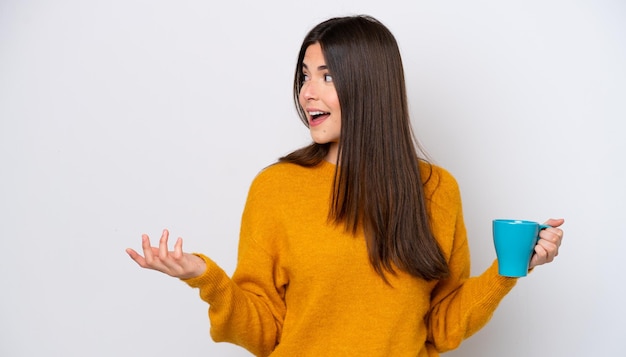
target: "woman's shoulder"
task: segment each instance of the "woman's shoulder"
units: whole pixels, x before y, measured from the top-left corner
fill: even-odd
[[[326,167],[326,164],[331,165],[328,163],[321,163],[316,166],[312,167],[307,167],[293,163],[287,162],[280,162],[280,161],[271,164],[260,170],[255,179],[258,180],[265,180],[269,179],[278,178],[283,179],[288,177],[304,175],[310,174],[314,171],[320,171],[322,167]]]
[[[446,200],[454,198],[459,200],[460,196],[459,187],[456,179],[447,169],[432,163],[420,159],[420,171],[426,196],[430,198],[439,197]]]
[[[260,187],[267,188],[268,186],[278,188],[285,188],[292,184],[310,183],[312,179],[321,179],[331,177],[334,172],[334,165],[327,162],[323,162],[313,167],[306,167],[294,163],[284,162],[276,162],[260,170],[252,182],[252,187]]]
[[[424,160],[420,160],[419,165],[419,169],[422,177],[422,181],[427,185],[428,181],[434,180],[442,184],[453,185],[457,185],[455,177],[446,169],[441,166],[432,163]]]

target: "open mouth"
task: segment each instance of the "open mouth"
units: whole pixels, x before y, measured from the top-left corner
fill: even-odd
[[[316,121],[329,115],[331,114],[328,112],[314,111],[316,112],[309,112],[309,114],[311,118],[312,121]]]

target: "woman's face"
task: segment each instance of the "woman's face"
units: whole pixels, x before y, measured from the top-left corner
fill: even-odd
[[[320,45],[317,43],[309,46],[306,50],[303,62],[302,71],[304,75],[304,79],[299,96],[299,101],[302,108],[306,114],[312,139],[319,144],[331,143],[330,150],[326,160],[333,163],[337,163],[337,152],[341,129],[341,112],[337,93],[333,83],[332,76],[327,67],[323,53]]]

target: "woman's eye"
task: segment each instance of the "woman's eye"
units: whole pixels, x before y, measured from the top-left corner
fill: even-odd
[[[303,74],[302,77],[302,81],[305,82],[309,80],[309,76],[307,74]]]
[[[329,74],[325,74],[324,77],[324,81],[327,82],[332,82],[332,80],[333,80],[331,75]]]

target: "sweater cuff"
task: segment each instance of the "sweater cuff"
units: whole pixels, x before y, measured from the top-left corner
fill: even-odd
[[[506,277],[499,275],[498,270],[498,263],[496,259],[492,264],[481,276],[481,278],[488,282],[485,286],[487,287],[484,292],[485,302],[487,305],[498,304],[501,299],[516,285],[518,278]]]

